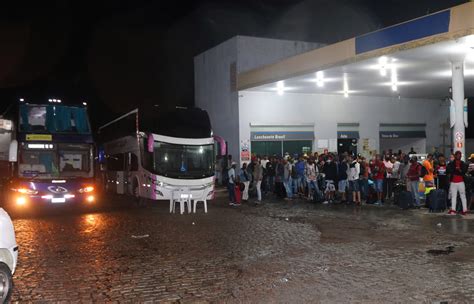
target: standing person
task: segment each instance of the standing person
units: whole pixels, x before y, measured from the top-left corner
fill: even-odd
[[[261,189],[261,185],[263,178],[263,169],[260,163],[260,159],[256,159],[254,165],[253,175],[253,179],[257,193],[257,200],[256,204],[257,204],[261,203],[262,198]]]
[[[385,167],[384,186],[383,199],[391,199],[393,192],[393,180],[392,176],[393,170],[393,164],[391,161],[391,157],[387,154],[384,158],[383,163]]]
[[[408,191],[413,193],[413,194],[416,204],[415,206],[418,207],[420,206],[420,200],[418,191],[418,187],[420,178],[421,166],[418,162],[417,156],[413,156],[410,160],[410,165],[407,174],[407,182],[408,180],[407,187]]]
[[[292,190],[291,187],[292,183],[291,178],[291,169],[292,171],[291,159],[285,159],[283,160],[284,168],[284,177],[283,182],[286,192],[286,200],[291,200],[293,196]]]
[[[323,166],[323,172],[325,176],[326,187],[325,189],[326,201],[322,203],[325,204],[332,203],[335,197],[335,183],[337,180],[337,175],[338,170],[337,165],[332,155],[329,155],[326,161]]]
[[[456,214],[457,195],[459,194],[461,198],[463,211],[462,209],[461,215],[466,215],[468,211],[467,206],[466,192],[464,180],[466,174],[468,169],[468,165],[463,161],[461,159],[462,154],[460,151],[456,151],[454,155],[455,156],[455,160],[447,165],[447,173],[451,182],[450,186],[451,202],[451,208],[448,213],[451,214]]]
[[[422,165],[425,169],[423,179],[426,188],[433,187],[434,187],[434,173],[433,160],[433,156],[432,154],[428,154],[426,159],[423,161]]]
[[[313,159],[309,159],[306,165],[304,173],[306,181],[306,183],[308,186],[308,200],[313,200],[314,198],[315,191],[318,191],[316,182],[317,180],[317,167],[315,164]]]
[[[266,164],[266,173],[267,177],[266,181],[267,183],[267,187],[268,191],[273,192],[274,192],[275,178],[275,159],[272,157]]]
[[[248,196],[250,181],[250,177],[247,166],[247,163],[244,162],[240,171],[239,178],[240,176],[240,180],[244,185],[244,189],[242,195],[242,200],[246,202],[248,201],[249,195]]]
[[[283,158],[279,158],[276,164],[275,169],[276,174],[275,179],[275,186],[276,192],[279,197],[283,198],[285,197],[285,193],[286,191],[283,184],[284,178],[284,167]]]
[[[298,195],[298,176],[296,168],[297,161],[296,161],[292,159],[291,162],[291,186],[293,197]]]
[[[229,195],[229,205],[233,206],[238,205],[236,206],[241,205],[236,203],[235,190],[236,177],[235,173],[236,163],[232,162],[230,167],[228,170],[228,176],[227,187]]]
[[[375,155],[375,160],[372,165],[371,170],[373,177],[376,193],[377,191],[377,200],[375,204],[379,206],[383,205],[382,201],[383,197],[383,186],[385,171],[385,166],[379,154]]]
[[[265,196],[267,194],[269,190],[267,181],[268,177],[266,169],[266,166],[269,161],[268,158],[269,157],[265,155],[261,160],[261,163],[260,161],[263,171],[263,176],[261,188]]]
[[[304,190],[305,186],[305,174],[306,164],[303,157],[300,156],[298,161],[295,166],[295,168],[297,175],[297,183],[298,193],[301,195],[299,196],[304,196],[305,192]]]
[[[439,189],[443,189],[447,194],[449,187],[449,182],[446,170],[447,170],[447,166],[445,157],[441,154],[438,159],[438,163],[436,167],[436,172],[438,183],[437,181],[437,186]]]
[[[338,191],[341,196],[341,202],[343,203],[347,202],[346,192],[348,184],[347,180],[349,167],[345,156],[341,154],[340,159],[340,161],[338,165]]]
[[[360,205],[361,203],[361,196],[359,184],[360,172],[360,164],[358,160],[358,158],[356,158],[352,160],[352,156],[349,156],[349,162],[350,160],[349,168],[350,166],[348,179],[349,181],[349,186],[350,190],[352,193],[352,200],[356,205]]]
[[[360,172],[359,176],[360,176],[359,180],[360,186],[361,195],[362,199],[367,200],[368,196],[368,191],[369,191],[368,187],[369,167],[365,157],[362,156],[359,161],[360,167]]]
[[[409,152],[408,153],[409,156],[413,154],[418,154],[415,152],[413,147],[411,147]]]

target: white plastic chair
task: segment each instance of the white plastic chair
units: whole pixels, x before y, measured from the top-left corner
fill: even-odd
[[[191,205],[192,195],[188,193],[186,193],[185,189],[181,189],[177,191],[173,191],[172,195],[172,199],[170,199],[170,213],[175,213],[176,202],[180,204],[180,214],[184,214],[185,203],[186,203],[188,211],[188,213],[191,213]]]
[[[193,201],[193,213],[196,213],[196,209],[198,201],[199,202],[203,202],[204,208],[205,213],[207,213],[207,200],[205,199],[196,199],[194,200]]]

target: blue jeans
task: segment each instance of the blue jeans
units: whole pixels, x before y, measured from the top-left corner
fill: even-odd
[[[374,179],[374,184],[376,192],[379,193],[383,193],[383,182],[385,182],[381,179],[376,179],[375,181]]]
[[[299,178],[292,178],[291,181],[291,186],[293,194],[297,194],[299,191]]]
[[[288,180],[284,180],[284,186],[286,190],[287,196],[288,198],[292,198],[293,194],[291,187],[292,187],[292,181],[291,176]]]
[[[420,200],[419,196],[418,191],[419,182],[417,181],[409,181],[409,184],[410,188],[409,188],[413,194],[417,205],[420,205]]]
[[[266,183],[267,181],[267,190],[271,192],[274,192],[275,177],[273,176],[267,176]]]
[[[234,185],[234,183],[230,183],[230,181],[227,185],[227,187],[229,194],[229,199],[231,203],[235,203],[236,201]]]

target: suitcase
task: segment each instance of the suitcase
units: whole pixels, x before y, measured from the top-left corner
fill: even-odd
[[[413,193],[408,191],[401,191],[399,195],[399,199],[398,204],[400,208],[404,210],[412,208],[414,208],[414,203],[415,199]]]
[[[446,210],[447,206],[447,197],[446,193],[443,189],[439,189],[437,190],[432,190],[427,197],[428,206],[430,212],[442,212]]]
[[[236,185],[234,189],[234,190],[236,201],[237,204],[241,204],[242,194],[240,190],[240,186]]]

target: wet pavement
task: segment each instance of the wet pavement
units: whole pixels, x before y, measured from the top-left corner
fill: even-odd
[[[292,204],[270,199],[262,206],[246,205],[239,207],[228,207],[224,198],[209,203],[209,213],[205,215],[201,208],[196,214],[169,214],[166,202],[154,207],[138,208],[114,197],[107,208],[95,211],[61,209],[42,212],[33,216],[13,215],[20,255],[15,281],[13,301],[122,302],[164,301],[169,302],[244,302],[264,303],[269,302],[294,303],[298,302],[327,303],[436,302],[460,303],[474,302],[474,216],[461,217],[427,213],[424,209],[403,211],[390,207],[321,206],[299,201]]]

